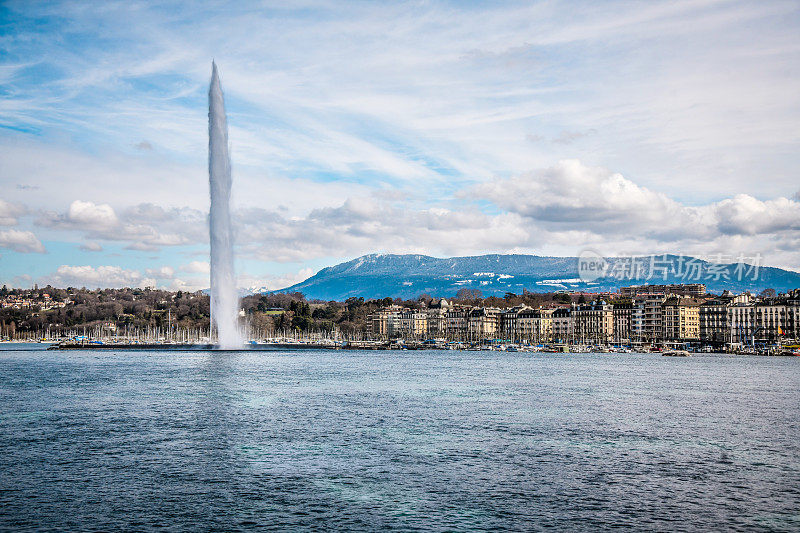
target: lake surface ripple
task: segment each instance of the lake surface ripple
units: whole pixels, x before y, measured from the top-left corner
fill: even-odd
[[[379,352],[50,352],[6,345],[0,351],[0,530],[330,530],[601,530],[618,529],[686,531],[705,530],[800,531],[800,358],[705,356],[670,358],[647,354],[541,354],[439,351]]]

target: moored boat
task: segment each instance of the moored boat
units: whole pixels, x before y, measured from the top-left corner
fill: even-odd
[[[679,357],[689,357],[690,355],[689,351],[683,350],[667,350],[662,353],[662,356]]]

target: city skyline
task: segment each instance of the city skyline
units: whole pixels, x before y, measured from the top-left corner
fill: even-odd
[[[800,261],[800,192],[795,170],[800,162],[798,8],[796,3],[695,2],[646,4],[555,2],[493,6],[411,2],[387,6],[317,2],[256,8],[224,3],[197,9],[188,4],[35,4],[9,2],[1,8],[0,105],[0,282],[18,286],[47,283],[82,286],[154,285],[172,289],[208,287],[205,94],[211,57],[219,64],[228,103],[240,285],[280,288],[309,276],[318,269],[371,252],[420,253],[437,256],[508,253],[573,256],[588,248],[606,255],[676,253],[698,256],[759,254],[767,265],[797,270]]]

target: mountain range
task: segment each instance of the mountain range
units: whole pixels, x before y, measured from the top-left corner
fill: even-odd
[[[324,269],[302,282],[273,292],[301,292],[309,299],[344,300],[350,297],[378,298],[389,297],[413,298],[423,294],[447,298],[455,296],[460,289],[479,289],[484,296],[496,295],[502,296],[506,293],[572,291],[603,292],[616,291],[622,286],[671,283],[704,283],[710,293],[718,293],[725,290],[759,292],[768,287],[780,292],[800,287],[800,272],[743,263],[714,263],[686,256],[666,255],[634,259],[625,257],[606,258],[602,275],[595,280],[589,275],[579,276],[579,257],[554,257],[512,254],[506,255],[496,254],[476,256],[441,258],[419,255],[371,254]]]

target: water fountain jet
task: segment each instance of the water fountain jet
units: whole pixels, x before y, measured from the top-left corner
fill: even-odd
[[[216,64],[212,60],[212,74],[209,92],[209,159],[210,215],[209,219],[210,239],[211,323],[216,327],[219,349],[234,349],[243,347],[243,341],[238,326],[238,299],[233,261],[233,237],[230,212],[231,176],[231,168],[228,147],[228,130],[223,95]]]

